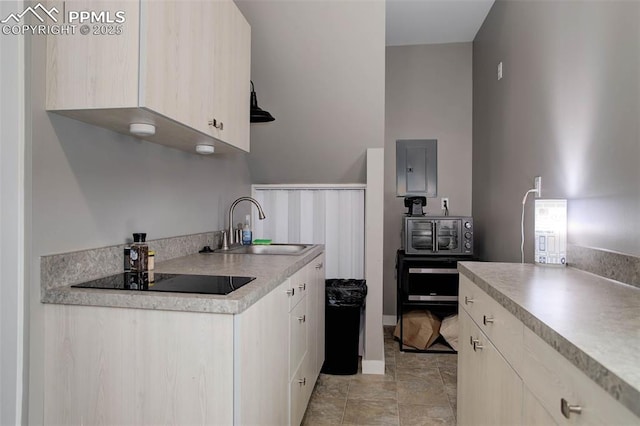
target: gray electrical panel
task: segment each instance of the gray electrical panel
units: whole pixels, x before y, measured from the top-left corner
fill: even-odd
[[[432,198],[437,197],[437,140],[433,139],[422,139],[418,140],[396,140],[396,171],[397,177],[396,181],[397,191],[397,196],[401,197],[412,196],[420,196]]]

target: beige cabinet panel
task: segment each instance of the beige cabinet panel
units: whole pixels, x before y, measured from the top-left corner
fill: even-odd
[[[257,424],[285,425],[288,421],[289,366],[287,352],[289,332],[288,298],[286,292],[289,286],[288,280],[282,284],[240,315],[235,319],[237,362],[235,366],[236,372],[237,393],[239,397],[239,403],[236,413],[236,424],[242,425]]]
[[[482,396],[478,391],[479,372],[475,362],[472,339],[474,330],[473,322],[467,313],[463,309],[459,309],[459,322],[460,330],[459,339],[457,381],[457,417],[458,425],[475,425],[474,415],[478,411],[479,401]]]
[[[142,30],[141,59],[143,75],[141,79],[140,105],[153,110],[204,133],[217,137],[209,123],[213,117],[214,89],[213,85],[214,51],[210,46],[216,43],[214,30],[217,19],[216,2],[195,1],[179,2],[174,0],[150,3],[144,2],[142,8],[144,26]]]
[[[71,35],[47,36],[47,83],[46,106],[47,110],[63,110],[109,108],[119,108],[138,105],[138,82],[139,64],[138,60],[140,3],[131,1],[91,0],[74,0],[72,1],[51,1],[46,3],[49,8],[54,7],[61,12],[65,10],[96,10],[123,11],[126,20],[120,27],[123,33],[116,35],[95,35],[91,32],[84,36],[78,33]]]
[[[291,377],[301,364],[303,358],[307,352],[307,337],[308,333],[307,312],[307,299],[305,296],[291,312],[289,318],[289,329],[290,333],[289,348],[290,365],[289,366]]]
[[[231,424],[233,418],[233,375],[233,337],[232,316],[228,315],[63,305],[45,305],[45,343],[44,424],[58,425],[85,424],[130,424],[145,425],[168,424]]]
[[[311,262],[309,274],[310,278],[308,283],[311,287],[309,291],[309,332],[308,336],[309,340],[308,344],[311,370],[315,381],[320,373],[324,361],[325,341],[325,280],[324,255],[320,255]]]
[[[462,274],[459,281],[460,289],[460,301],[464,308],[470,315],[474,321],[500,351],[509,364],[519,373],[522,364],[523,332],[524,325],[514,316],[487,294]]]
[[[124,11],[126,18],[119,35],[47,35],[47,110],[128,135],[131,122],[156,125],[156,134],[140,138],[193,153],[197,143],[214,145],[218,153],[240,150],[249,152],[250,40],[250,27],[232,0],[203,1],[106,1],[71,0],[64,2],[66,9]],[[62,11],[62,2],[53,3]]]
[[[314,386],[315,382],[309,379],[309,373],[310,367],[309,362],[309,358],[305,356],[299,367],[294,373],[290,382],[289,393],[290,406],[289,409],[290,414],[289,423],[292,426],[297,426],[301,424],[307,405],[309,398]]]
[[[460,425],[515,425],[520,423],[522,406],[522,381],[513,369],[479,327],[473,321],[464,309],[460,309],[461,336],[461,344],[459,352],[458,387],[458,421]]]
[[[230,1],[228,7],[229,13],[229,27],[223,44],[227,49],[222,57],[227,58],[223,61],[217,61],[217,63],[226,65],[226,69],[221,78],[217,78],[217,83],[222,82],[222,88],[214,92],[218,94],[223,89],[226,93],[219,98],[215,95],[214,99],[225,99],[226,103],[218,108],[214,108],[214,114],[224,114],[224,121],[223,138],[239,148],[248,152],[250,148],[250,127],[247,122],[250,114],[250,80],[251,58],[251,30],[249,24],[236,6]]]
[[[640,419],[589,378],[527,327],[524,334],[524,363],[523,378],[531,392],[548,412],[558,425],[640,425]],[[568,405],[580,407],[581,413],[567,413],[568,417],[564,416],[561,410],[563,398]]]

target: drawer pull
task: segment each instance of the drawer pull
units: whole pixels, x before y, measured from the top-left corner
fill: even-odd
[[[580,414],[581,414],[582,411],[582,407],[578,405],[570,405],[563,397],[561,400],[561,411],[564,417],[568,419],[570,418],[571,413]]]
[[[477,343],[479,343],[479,340],[478,339],[474,339],[471,335],[470,338],[470,345],[473,346]]]
[[[482,350],[484,346],[480,344],[479,340],[475,340],[473,346],[474,351]]]
[[[297,317],[297,320],[302,323],[305,323],[306,321],[306,315],[304,315],[300,317]]]
[[[298,285],[298,288],[302,290],[306,290],[306,283],[305,283]]]
[[[465,305],[471,304],[474,303],[474,299],[467,296],[465,296]]]
[[[323,265],[322,261],[321,263],[317,264],[315,267],[315,269],[322,269]]]
[[[484,325],[493,324],[494,322],[494,317],[487,317],[485,314],[483,317],[483,321]]]
[[[286,292],[287,295],[292,296],[295,294],[295,289],[291,288],[292,289],[288,289]]]
[[[300,386],[306,386],[306,378],[302,378],[304,379],[298,379],[298,381],[297,381]]]

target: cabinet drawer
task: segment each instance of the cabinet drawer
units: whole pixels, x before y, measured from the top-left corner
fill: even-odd
[[[288,290],[289,298],[289,309],[290,311],[300,302],[307,292],[308,284],[309,266],[307,265],[301,269],[291,276],[289,280],[290,286]]]
[[[289,315],[290,350],[289,354],[290,358],[290,362],[289,369],[291,378],[300,365],[307,348],[308,329],[307,324],[307,298],[305,297],[299,302]]]
[[[289,410],[290,415],[289,424],[293,426],[297,426],[301,424],[304,414],[306,410],[307,404],[315,383],[309,375],[310,364],[308,356],[304,356],[303,360],[294,374],[289,385]]]
[[[521,370],[522,360],[523,324],[502,306],[462,274],[460,274],[460,295],[459,304],[470,315],[473,320],[517,372]]]
[[[531,392],[548,412],[556,423],[560,425],[625,425],[640,424],[640,419],[579,370],[559,353],[529,329],[525,327],[524,334],[523,378]],[[581,413],[567,413],[570,418],[564,417],[561,408],[563,398],[569,405],[581,407]]]

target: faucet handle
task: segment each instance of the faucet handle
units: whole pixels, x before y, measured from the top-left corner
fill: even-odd
[[[222,231],[222,249],[224,250],[228,250],[229,248],[228,235],[226,230],[224,231]]]

